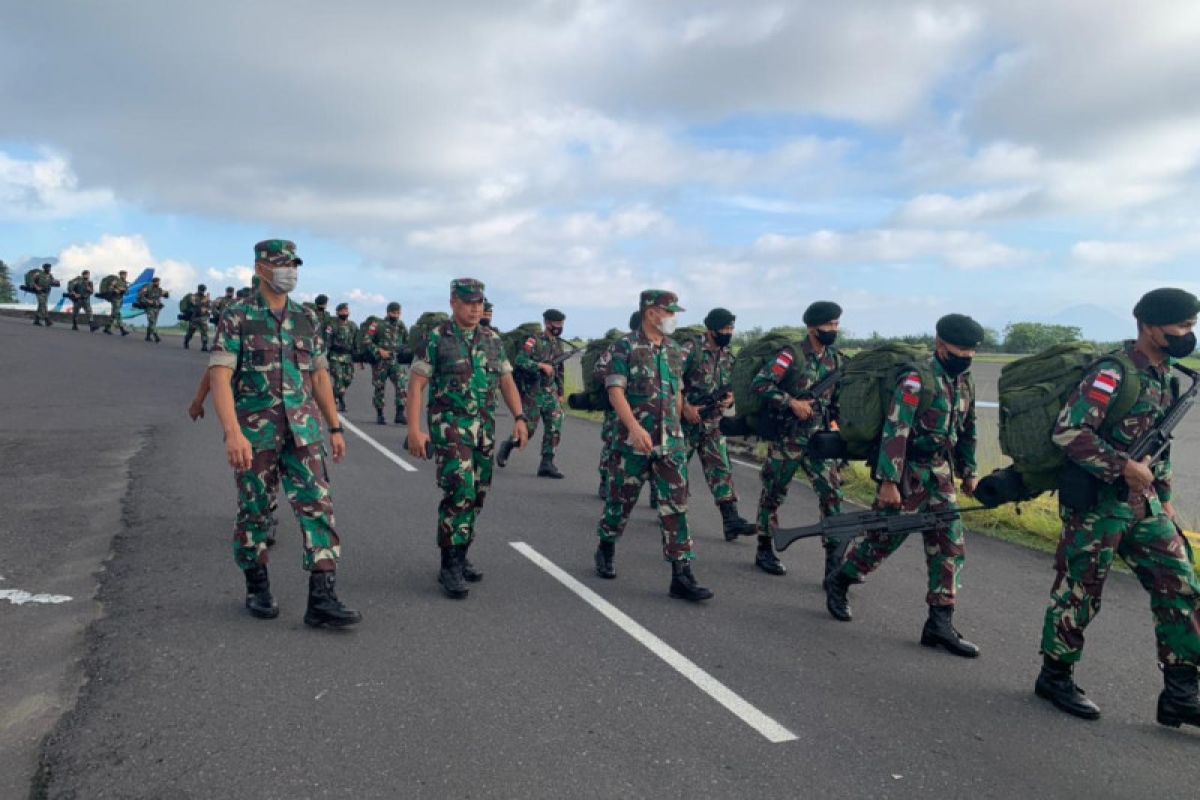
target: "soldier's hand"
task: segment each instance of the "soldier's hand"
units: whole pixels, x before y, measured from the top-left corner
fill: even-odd
[[[961,480],[961,489],[963,494],[968,497],[973,497],[975,493],[977,482],[976,478],[972,477],[966,477]]]
[[[416,430],[410,428],[408,435],[408,448],[410,455],[421,460],[426,460],[426,447],[431,441],[429,434]]]
[[[378,352],[381,359],[385,360],[390,359],[392,355],[391,351],[384,349],[380,348]]]
[[[701,420],[698,408],[684,401],[683,408],[683,416],[686,421],[691,424],[699,424]]]
[[[639,425],[629,433],[628,441],[635,451],[643,455],[650,455],[653,451],[653,440],[649,433]]]
[[[806,400],[792,399],[789,404],[791,411],[799,420],[804,421],[810,419],[814,413],[812,400]]]
[[[250,468],[253,460],[253,450],[249,442],[241,432],[237,431],[234,435],[226,437],[226,444],[227,458],[231,466],[239,472]]]
[[[902,505],[902,500],[898,486],[895,482],[886,481],[880,484],[877,496],[877,503],[881,508],[890,509],[899,509]]]
[[[539,363],[538,366],[542,373],[549,377],[553,377],[555,372],[554,368],[551,364],[547,363]]]
[[[1135,494],[1142,494],[1154,482],[1154,476],[1150,466],[1150,457],[1146,456],[1142,461],[1127,460],[1123,472],[1123,476],[1131,491]]]
[[[723,396],[720,400],[718,405],[723,409],[729,409],[734,403],[734,394],[731,392]]]
[[[529,438],[528,428],[524,420],[518,420],[514,427],[513,439],[518,442],[518,450],[524,450],[528,442]]]
[[[335,433],[330,435],[330,441],[334,463],[340,463],[344,460],[346,451],[346,444],[344,435],[341,433]]]
[[[188,409],[188,413],[193,422],[197,420],[204,417],[205,413],[203,403],[193,400]]]
[[[1178,524],[1178,521],[1176,515],[1176,511],[1171,501],[1162,502],[1163,513],[1170,519]]]

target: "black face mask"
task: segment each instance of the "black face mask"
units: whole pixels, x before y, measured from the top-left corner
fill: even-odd
[[[938,359],[947,373],[952,377],[956,377],[970,368],[972,361],[972,357],[961,356],[947,352],[945,357],[938,356]]]
[[[733,336],[732,332],[723,334],[719,333],[713,333],[714,340],[718,347],[725,348],[731,343]]]
[[[1196,349],[1196,336],[1194,332],[1190,332],[1184,335],[1178,335],[1163,333],[1166,340],[1166,351],[1168,355],[1174,358],[1183,358],[1191,354]]]
[[[551,335],[556,337],[561,336],[563,331],[563,327],[559,326],[548,326],[546,330]]]
[[[347,313],[343,314],[338,314],[338,318],[343,321],[345,321],[349,319],[349,315],[350,314]]]
[[[824,346],[830,346],[836,342],[838,335],[838,331],[834,330],[828,331],[818,331],[817,339]]]
[[[491,320],[484,318],[480,320],[479,325],[482,327],[491,327]]]

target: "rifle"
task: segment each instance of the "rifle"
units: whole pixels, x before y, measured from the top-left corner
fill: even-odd
[[[697,407],[701,419],[713,419],[722,416],[724,409],[721,404],[726,397],[732,393],[732,385],[720,385],[714,391],[698,398],[697,402],[690,404]]]
[[[776,550],[782,551],[799,539],[821,536],[834,540],[836,544],[835,552],[839,562],[844,558],[850,544],[858,535],[872,533],[888,535],[901,535],[932,530],[949,525],[963,514],[986,509],[979,506],[964,510],[954,509],[908,513],[873,510],[840,514],[822,518],[820,522],[811,525],[777,529],[772,536]]]
[[[761,411],[758,426],[762,438],[778,440],[788,428],[799,421],[789,409],[781,411],[775,411],[764,405]],[[800,392],[799,399],[818,400],[835,387],[842,377],[842,369],[835,369],[824,378]],[[822,408],[823,424],[822,431],[828,428],[827,409]]]
[[[582,353],[583,349],[566,340],[561,340],[563,343],[572,348],[570,351],[562,353],[549,360],[547,363],[556,368],[564,363],[571,358]]]

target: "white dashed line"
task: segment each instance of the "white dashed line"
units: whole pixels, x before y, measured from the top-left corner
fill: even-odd
[[[35,594],[19,589],[0,590],[0,600],[7,600],[12,604],[20,606],[28,603],[39,604],[59,604],[71,601],[72,597],[63,595],[43,594],[44,593]]]
[[[356,426],[345,419],[341,419],[340,424],[347,429],[354,433],[375,449],[404,470],[408,472],[418,472],[417,468],[407,462],[392,451],[372,438]]]

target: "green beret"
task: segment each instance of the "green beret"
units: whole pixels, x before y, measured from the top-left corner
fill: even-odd
[[[1197,297],[1184,290],[1176,288],[1159,288],[1146,293],[1134,307],[1133,314],[1136,319],[1148,325],[1169,325],[1188,321],[1200,314],[1200,302]]]
[[[842,308],[836,303],[829,301],[816,301],[809,305],[805,311],[802,318],[805,325],[811,327],[816,327],[841,318]]]
[[[565,314],[561,311],[554,308],[550,308],[543,312],[543,319],[548,322],[560,322],[565,320]]]
[[[482,302],[486,299],[484,294],[485,286],[482,282],[472,278],[460,278],[452,281],[451,286],[452,293],[460,300],[467,303]]]
[[[967,348],[975,348],[984,340],[984,331],[982,326],[970,317],[965,315],[952,313],[942,317],[936,324],[936,334],[941,340],[955,346]]]
[[[736,318],[734,314],[727,309],[718,307],[711,310],[704,319],[704,324],[707,329],[713,331],[718,331],[728,326],[733,324]]]
[[[641,327],[641,315],[640,311],[634,311],[629,320],[629,329],[632,331],[636,330]]]
[[[401,311],[401,307],[400,303],[394,301],[387,304],[386,311],[389,313],[394,311],[398,312]]]

